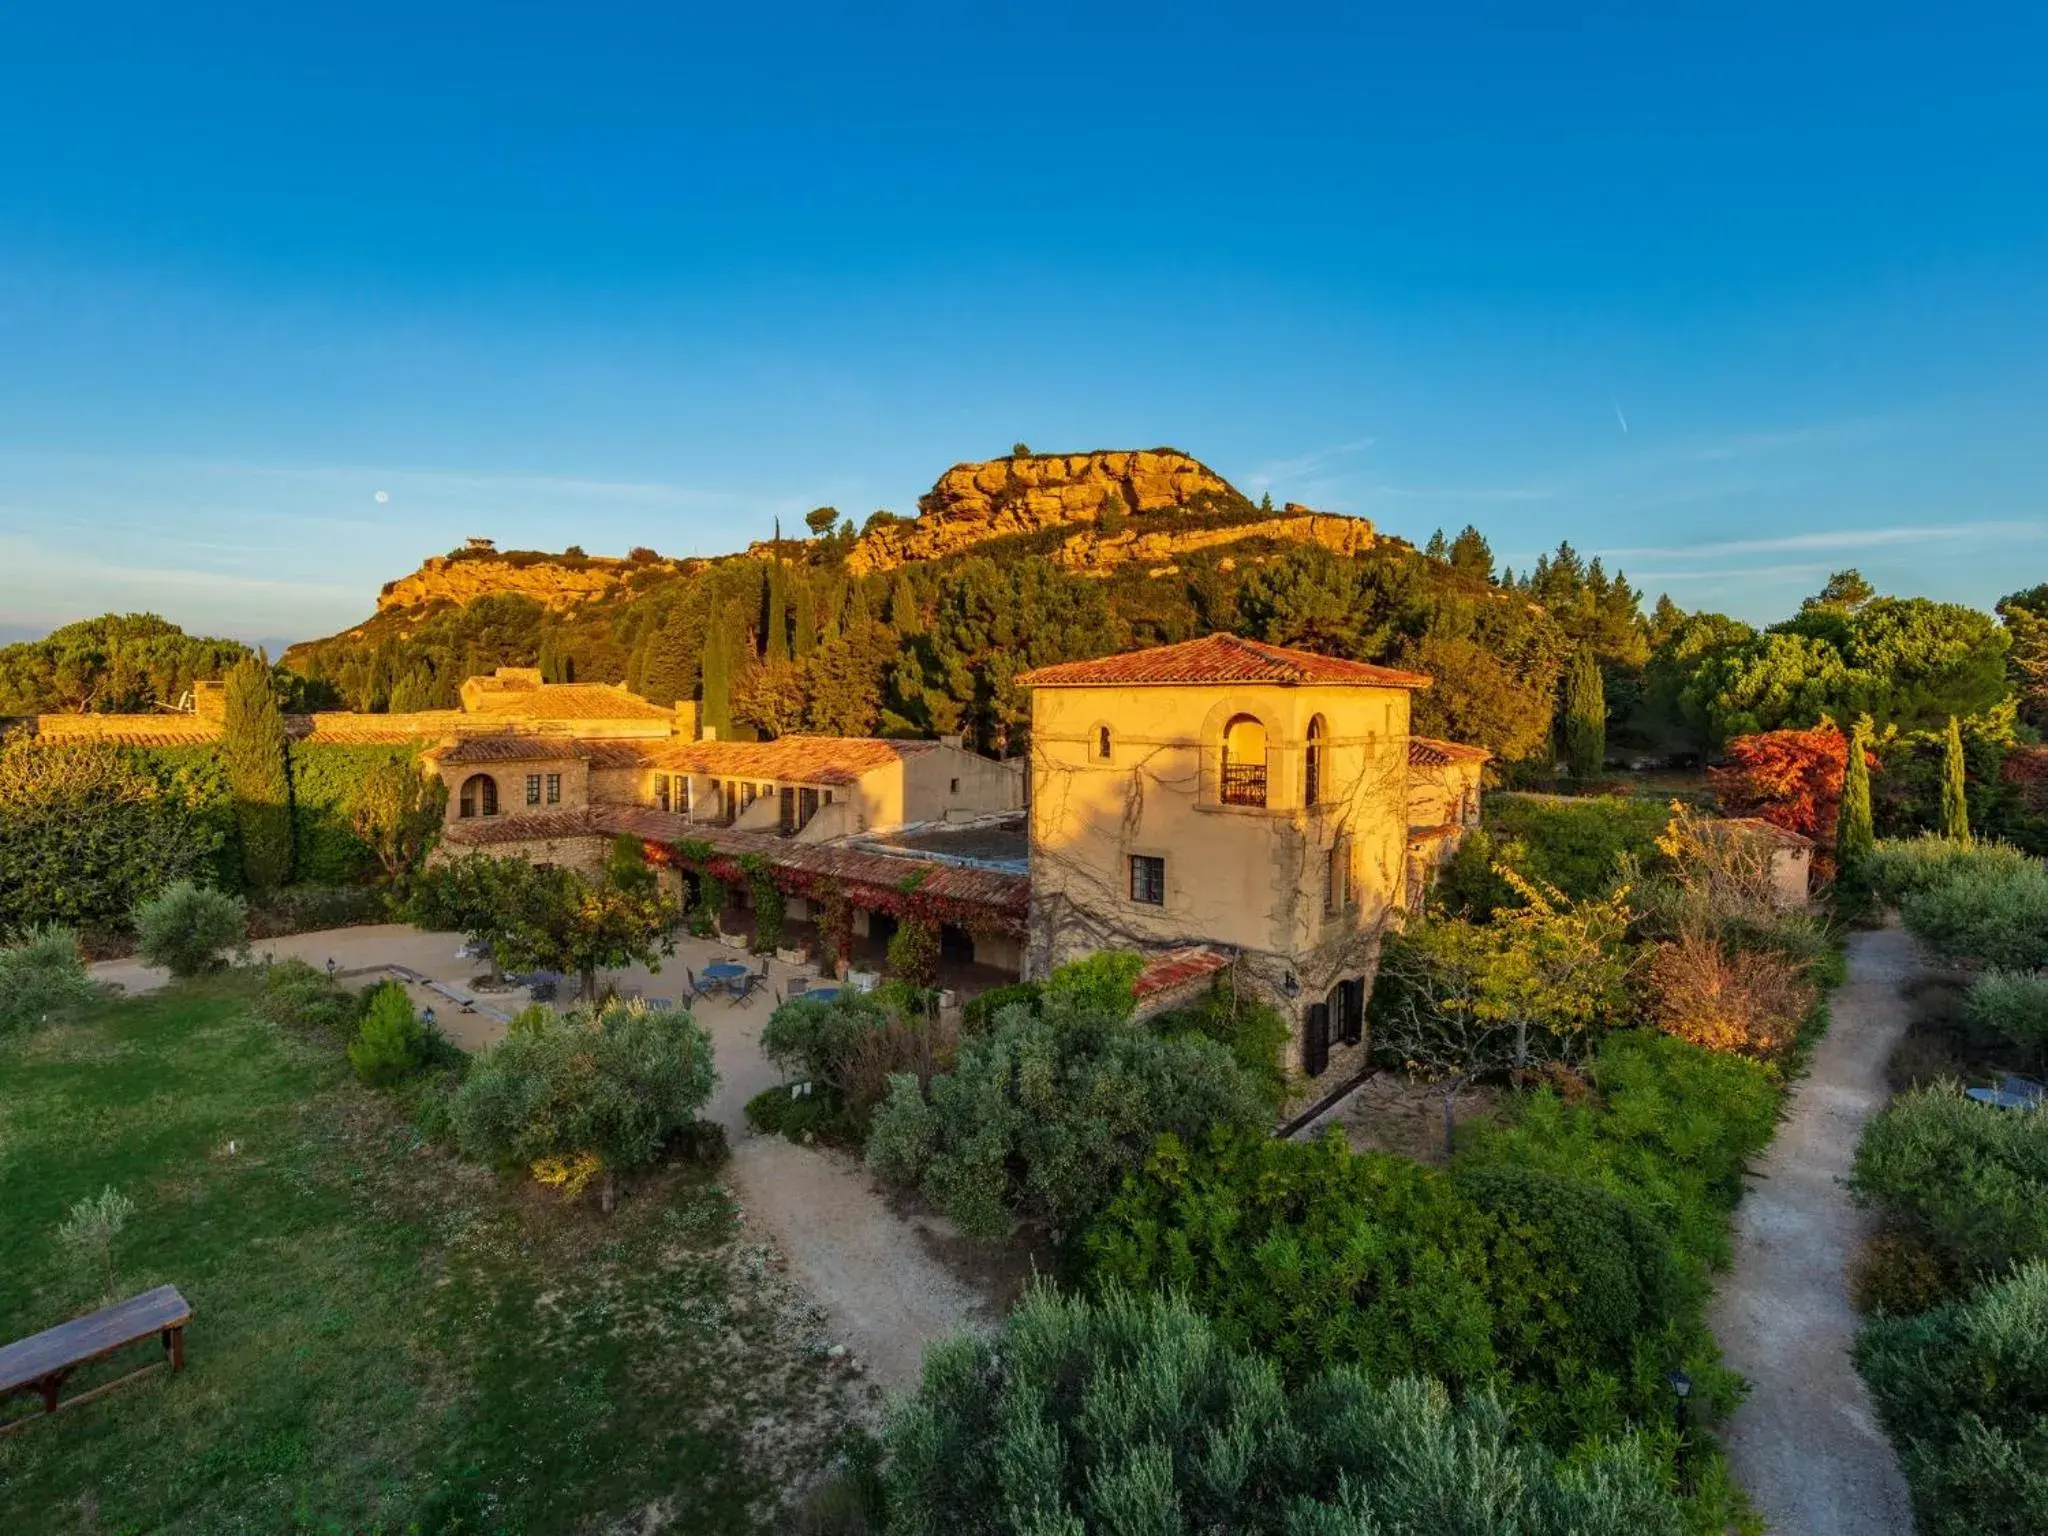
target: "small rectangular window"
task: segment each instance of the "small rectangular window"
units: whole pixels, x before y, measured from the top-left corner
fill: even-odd
[[[961,781],[958,777],[950,779],[950,793],[956,795],[960,793],[960,789]]]
[[[1135,902],[1154,905],[1164,905],[1164,858],[1156,856],[1132,855],[1130,859],[1130,897]]]
[[[530,806],[541,804],[541,775],[537,774],[525,775],[526,804]]]
[[[556,805],[560,803],[561,797],[561,775],[557,773],[546,774],[546,800],[549,805]]]
[[[657,775],[655,783],[655,805],[658,810],[665,812],[670,811],[670,793],[669,780],[666,775]]]
[[[677,813],[687,815],[691,810],[691,781],[687,775],[675,775],[673,781],[672,806]]]

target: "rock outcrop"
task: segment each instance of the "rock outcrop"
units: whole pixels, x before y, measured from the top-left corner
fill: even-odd
[[[1069,536],[1051,558],[1058,567],[1083,575],[1105,575],[1125,565],[1162,566],[1195,551],[1262,539],[1288,543],[1318,544],[1345,558],[1361,554],[1379,541],[1371,520],[1315,511],[1290,503],[1284,516],[1221,527],[1144,531],[1129,529],[1111,535],[1089,530]]]
[[[637,563],[621,559],[582,557],[565,564],[542,559],[451,558],[439,555],[426,559],[415,573],[386,584],[378,597],[377,613],[418,610],[438,603],[465,604],[479,597],[510,594],[529,598],[554,611],[566,611],[607,598],[618,591],[629,575],[652,569],[671,572],[682,568],[673,562]]]
[[[1184,508],[1210,497],[1241,504],[1243,499],[1230,484],[1191,456],[1163,449],[1066,455],[1029,455],[953,466],[919,502],[919,518],[880,527],[863,536],[848,556],[847,567],[855,575],[888,570],[912,561],[939,558],[989,540],[1031,533],[1062,525],[1098,522],[1106,508],[1116,505],[1133,515]]]

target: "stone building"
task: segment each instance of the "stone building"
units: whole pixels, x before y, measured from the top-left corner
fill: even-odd
[[[1306,1078],[1349,1075],[1363,1052],[1364,1006],[1385,928],[1417,896],[1418,881],[1478,819],[1483,750],[1412,736],[1409,701],[1428,677],[1218,634],[1179,645],[1038,669],[1018,679],[1032,694],[1030,850],[1031,914],[1027,976],[1101,950],[1135,948],[1153,959],[1139,986],[1147,1006],[1165,1007],[1228,963],[1296,1025],[1291,1067]]]

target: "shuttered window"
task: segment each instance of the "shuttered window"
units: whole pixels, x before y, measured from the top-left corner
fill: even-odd
[[[1327,1003],[1316,1003],[1306,1010],[1303,1044],[1303,1064],[1306,1075],[1312,1078],[1320,1076],[1327,1067],[1330,1041],[1330,1010]]]
[[[1363,1034],[1365,995],[1365,983],[1363,979],[1353,979],[1341,983],[1339,989],[1341,1008],[1339,1035],[1341,1042],[1347,1045],[1359,1044]]]

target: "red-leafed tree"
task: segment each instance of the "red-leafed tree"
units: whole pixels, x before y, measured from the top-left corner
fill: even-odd
[[[1833,848],[1847,759],[1848,741],[1841,729],[1830,723],[1808,730],[1782,730],[1736,737],[1726,745],[1726,765],[1711,771],[1712,785],[1725,810],[1731,815],[1756,817],[1813,839],[1821,856]]]

